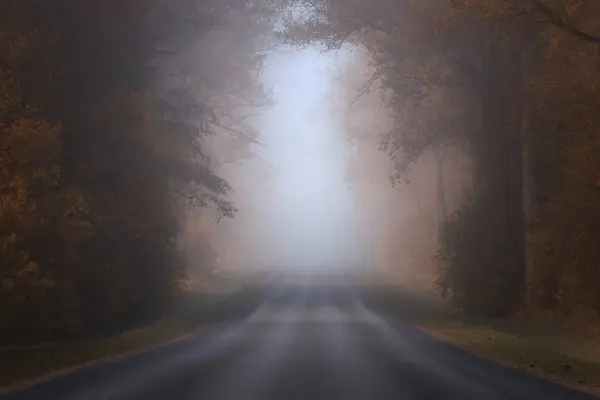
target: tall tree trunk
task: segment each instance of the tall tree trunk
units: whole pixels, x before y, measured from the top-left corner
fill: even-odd
[[[436,147],[434,150],[434,155],[436,166],[436,172],[437,186],[436,190],[437,198],[438,226],[440,229],[448,219],[448,209],[446,201],[445,184],[444,174],[445,160],[446,156],[443,147]]]
[[[535,267],[534,250],[532,244],[532,239],[529,227],[535,216],[534,202],[535,184],[532,172],[532,146],[528,121],[526,116],[523,116],[523,123],[522,165],[523,187],[522,191],[523,197],[523,227],[525,242],[524,254],[525,272],[525,307],[532,308],[536,306],[535,292]]]
[[[505,103],[505,127],[509,141],[508,185],[509,195],[509,216],[510,226],[509,235],[515,247],[515,257],[518,264],[516,293],[518,306],[522,306],[524,302],[526,293],[526,226],[524,222],[525,211],[524,204],[524,188],[525,182],[524,173],[526,166],[523,151],[526,147],[523,128],[524,104],[523,76],[524,70],[524,54],[526,41],[525,18],[520,16],[512,25],[510,29],[513,36],[506,53],[507,81]]]
[[[485,44],[482,61],[483,80],[482,85],[482,130],[480,142],[474,153],[475,162],[474,191],[478,218],[482,235],[479,252],[484,255],[486,265],[480,275],[474,274],[469,288],[481,298],[482,312],[492,315],[505,315],[521,304],[524,284],[524,255],[522,157],[522,68],[521,55],[522,47],[517,28],[500,21],[491,23],[492,40]],[[515,36],[509,40],[502,40],[507,33]]]
[[[524,261],[525,307],[534,308],[538,306],[540,302],[545,302],[545,298],[541,300],[536,288],[536,270],[535,249],[533,248],[531,226],[537,215],[537,187],[533,171],[535,162],[534,155],[535,144],[532,132],[531,110],[524,106],[522,116],[522,172],[523,220],[524,248]],[[536,48],[538,44],[538,36],[531,21],[524,20],[522,28],[525,41],[522,61],[524,73],[530,74],[535,72],[533,68],[536,55]]]

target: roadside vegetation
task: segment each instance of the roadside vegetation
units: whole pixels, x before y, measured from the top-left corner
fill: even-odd
[[[156,322],[120,332],[116,332],[106,335],[98,335],[91,338],[52,343],[39,343],[29,347],[9,346],[0,348],[0,392],[4,389],[13,389],[29,383],[32,379],[36,381],[109,361],[136,354],[186,338],[211,324],[233,320],[250,314],[259,304],[261,292],[260,285],[246,286],[241,285],[217,292],[205,292],[194,290],[185,293],[177,304],[177,309],[167,317]]]
[[[370,62],[372,75],[357,96],[377,89],[394,116],[394,126],[381,135],[381,147],[395,163],[390,180],[397,185],[410,185],[419,160],[432,153],[438,153],[439,178],[434,192],[435,208],[426,211],[437,216],[438,251],[432,251],[438,262],[437,289],[454,305],[472,316],[502,318],[525,312],[545,314],[595,325],[600,317],[600,293],[597,289],[600,235],[598,227],[600,197],[598,173],[599,81],[596,50],[600,39],[599,2],[592,0],[567,1],[555,0],[404,1],[382,0],[364,3],[352,0],[289,1],[308,10],[306,19],[290,19],[283,35],[290,43],[301,45],[318,43],[334,51],[345,46],[361,48]],[[470,161],[469,186],[458,207],[449,208],[447,194],[454,189],[444,173],[444,152],[458,148]],[[414,220],[414,229],[427,220]]]
[[[435,206],[419,214],[408,229],[415,236],[427,220],[423,215],[435,215],[436,226],[428,234],[437,238],[436,248],[422,258],[438,262],[434,286],[447,313],[386,290],[385,307],[452,342],[483,355],[573,384],[594,387],[598,382],[598,353],[593,337],[597,337],[600,315],[599,266],[600,260],[600,212],[598,127],[600,123],[598,48],[600,41],[599,2],[592,0],[567,1],[557,0],[399,1],[299,0],[291,2],[309,11],[303,20],[290,19],[284,37],[293,44],[319,43],[332,50],[350,46],[362,49],[371,63],[371,76],[356,96],[378,89],[394,116],[393,128],[381,135],[381,149],[390,156],[395,166],[390,180],[397,185],[410,185],[420,160],[432,154],[438,170],[437,188],[431,193]],[[470,161],[469,186],[460,203],[450,208],[448,194],[454,190],[443,161],[457,148]]]
[[[236,139],[236,151],[228,159],[246,153],[256,134],[242,122],[231,121],[239,111],[237,104],[260,109],[268,100],[254,79],[261,61],[258,51],[262,16],[246,5],[220,1],[154,0],[131,1],[7,0],[0,7],[0,386],[54,370],[144,349],[174,339],[249,305],[240,291],[214,293],[186,286],[188,272],[209,282],[213,279],[214,253],[208,238],[197,238],[192,266],[178,242],[189,210],[200,210],[216,219],[233,217],[236,209],[227,197],[232,187],[218,175],[219,156],[209,152],[207,138],[225,134]],[[219,28],[245,38],[238,47],[230,48],[226,59],[204,59],[202,41]],[[236,83],[221,72],[225,70],[236,76]],[[224,105],[225,85],[230,106]]]
[[[438,339],[478,355],[498,362],[577,389],[600,395],[600,346],[595,332],[586,333],[551,317],[514,316],[509,318],[493,318],[473,317],[450,305],[437,295],[418,289],[393,285],[375,284],[366,287],[364,291],[366,304],[378,311],[410,323]]]
[[[218,219],[234,217],[235,207],[227,197],[231,187],[215,170],[220,159],[208,153],[206,139],[224,132],[218,128],[228,116],[235,115],[235,104],[227,109],[219,95],[226,83],[230,102],[258,108],[267,100],[253,78],[261,59],[255,53],[260,23],[258,13],[241,5],[213,2],[144,0],[124,3],[120,1],[3,0],[0,12],[0,347],[34,347],[41,343],[75,341],[114,334],[158,322],[170,314],[181,296],[190,268],[199,276],[210,276],[213,267],[209,240],[199,239],[193,265],[189,265],[178,242],[188,210],[198,207]],[[229,53],[239,83],[209,71],[207,61],[197,66],[199,43],[215,29],[233,26],[249,41]],[[249,147],[255,134],[242,125],[227,121],[228,132]],[[216,72],[223,68],[219,61],[214,61]]]
[[[585,334],[597,335],[600,324],[600,140],[600,75],[598,59],[600,1],[594,0],[418,0],[316,0],[210,1],[3,0],[0,12],[0,347],[32,366],[36,351],[46,343],[106,343],[111,354],[174,337],[187,330],[168,322],[184,292],[186,262],[177,244],[187,206],[213,212],[216,219],[233,217],[236,207],[227,199],[232,187],[216,173],[218,163],[207,150],[206,139],[225,131],[242,138],[245,145],[256,142],[256,134],[230,120],[235,114],[217,94],[227,91],[229,100],[259,108],[268,98],[254,78],[262,63],[257,40],[276,13],[279,38],[298,47],[317,44],[334,51],[348,45],[364,50],[373,74],[360,93],[377,88],[394,117],[393,128],[381,135],[380,147],[393,160],[392,184],[409,184],[414,167],[425,154],[436,154],[438,172],[435,215],[437,238],[435,287],[446,303],[413,304],[401,293],[374,296],[382,306],[455,343],[483,355],[573,384],[590,387],[598,383],[596,348]],[[253,38],[232,56],[237,81],[208,73],[190,78],[190,71],[205,71],[212,54],[189,54],[198,40],[229,23],[243,30],[238,37]],[[469,188],[458,207],[448,208],[446,195],[451,189],[443,173],[446,150],[457,149],[471,161]],[[200,243],[197,261],[202,272],[211,272],[210,244]],[[92,354],[65,359],[95,358],[87,344],[76,344],[72,354]],[[51,350],[39,350],[38,356],[47,360]],[[283,12],[300,8],[306,13]]]

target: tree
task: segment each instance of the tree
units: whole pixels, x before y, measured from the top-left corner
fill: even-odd
[[[385,138],[383,148],[395,161],[395,181],[404,179],[420,157],[428,151],[459,146],[474,160],[472,202],[464,212],[457,214],[463,221],[449,220],[450,226],[465,223],[477,225],[443,228],[442,239],[447,242],[442,248],[441,258],[444,262],[440,283],[444,291],[450,289],[459,305],[473,312],[491,315],[507,315],[521,303],[524,276],[524,251],[522,199],[521,123],[522,61],[515,61],[528,43],[524,35],[522,16],[508,21],[473,21],[451,25],[438,23],[445,10],[438,2],[393,2],[382,0],[375,5],[341,0],[308,3],[316,17],[290,23],[288,36],[301,43],[315,39],[335,48],[347,40],[366,47],[371,53],[375,67],[374,79],[381,78],[385,88],[391,92],[389,105],[393,107],[397,116],[394,128]],[[440,215],[444,214],[440,198]]]
[[[597,233],[579,222],[580,227],[572,231],[573,221],[592,221],[597,211],[583,204],[595,198],[594,157],[590,157],[588,151],[594,152],[596,142],[592,137],[597,120],[596,114],[598,73],[595,66],[598,38],[598,3],[591,1],[565,2],[536,0],[521,2],[495,1],[472,2],[467,8],[463,2],[458,3],[461,18],[476,17],[485,21],[506,21],[525,20],[530,41],[536,45],[530,48],[523,70],[527,77],[522,106],[522,125],[524,152],[525,217],[528,223],[527,272],[527,305],[533,309],[543,309],[569,316],[576,314],[588,319],[598,317],[598,305],[594,289],[583,282],[593,282],[596,277],[591,266],[596,264]]]
[[[213,31],[231,11],[252,12],[235,3],[144,0],[135,2],[7,0],[0,11],[0,151],[1,163],[0,250],[0,290],[2,321],[1,340],[45,340],[73,335],[96,334],[102,330],[119,329],[155,318],[170,308],[182,277],[182,258],[174,244],[183,218],[177,205],[187,196],[202,207],[212,208],[220,215],[233,217],[234,206],[225,198],[231,188],[211,167],[202,136],[215,134],[214,126],[220,122],[214,111],[214,98],[198,96],[176,67],[186,63],[184,54],[197,39]],[[247,56],[245,66],[250,69],[260,61]],[[202,76],[204,88],[214,82]]]
[[[0,30],[0,124],[0,211],[0,308],[0,338],[4,339],[12,334],[22,336],[31,331],[51,331],[61,325],[68,325],[71,321],[62,312],[72,297],[72,287],[61,272],[61,263],[74,261],[67,247],[79,245],[94,232],[88,220],[89,204],[77,188],[60,186],[63,128],[60,123],[52,119],[44,109],[30,101],[27,84],[35,81],[38,90],[47,89],[49,82],[38,75],[40,67],[52,71],[43,59],[54,44],[54,38],[26,24],[18,25],[10,18],[18,15],[20,4],[8,4]]]

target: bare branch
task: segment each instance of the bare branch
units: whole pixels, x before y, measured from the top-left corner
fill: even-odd
[[[256,117],[261,115],[254,112],[250,112],[238,118],[236,118],[230,115],[228,115],[229,119],[232,121],[230,125],[227,125],[231,127],[235,125],[243,123],[245,121],[250,118]]]
[[[356,101],[366,93],[368,92],[371,87],[376,81],[379,78],[386,72],[384,71],[382,72],[377,72],[373,74],[360,90],[358,94],[353,98],[348,107],[352,107]]]
[[[215,119],[216,120],[209,120],[205,119],[205,121],[215,126],[240,136],[244,138],[248,141],[255,144],[265,148],[269,147],[267,146],[263,143],[255,139],[250,137],[243,132],[230,126],[224,125],[220,123]]]
[[[541,0],[533,0],[533,4],[536,10],[540,12],[546,18],[549,23],[562,29],[568,32],[578,38],[585,41],[595,43],[600,43],[600,37],[591,35],[586,33],[564,21],[561,17],[556,14]]]
[[[253,154],[246,154],[248,155],[243,155],[229,159],[218,161],[215,164],[219,166],[236,163],[242,161],[248,160],[252,158]]]

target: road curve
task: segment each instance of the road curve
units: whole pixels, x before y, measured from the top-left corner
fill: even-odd
[[[401,400],[452,399],[527,400],[590,399],[595,398],[486,361],[438,341],[403,323],[384,318],[366,308],[360,301],[360,297],[351,285],[338,283],[334,285],[311,282],[300,285],[295,277],[275,282],[266,293],[264,302],[253,314],[239,321],[214,325],[185,340],[127,359],[97,366],[18,392],[0,397],[9,400],[143,400],[166,399],[179,400],[337,400]]]

